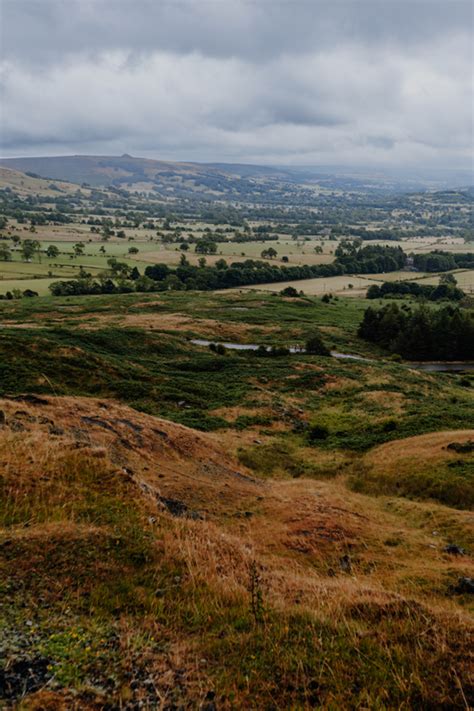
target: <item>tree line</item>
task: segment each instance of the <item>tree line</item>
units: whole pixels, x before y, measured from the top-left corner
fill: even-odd
[[[422,305],[412,311],[406,304],[401,307],[395,303],[390,303],[377,310],[370,306],[366,311],[358,330],[359,336],[409,360],[472,360],[474,356],[474,319],[472,313],[450,305],[437,309]]]
[[[422,254],[417,254],[413,256],[413,264],[416,269],[420,271],[431,272],[437,272],[448,271],[459,268],[474,268],[474,253],[450,253],[438,250]]]
[[[451,274],[446,274],[441,277],[438,285],[434,285],[420,284],[416,282],[385,282],[379,286],[375,284],[369,287],[366,294],[367,298],[370,299],[411,296],[432,301],[449,300],[459,301],[465,297],[464,291],[458,287],[455,277]]]
[[[116,268],[106,279],[96,280],[89,279],[55,282],[49,286],[53,295],[109,293],[113,285],[117,292],[175,290],[213,290],[268,283],[316,278],[326,278],[350,273],[351,268],[361,266],[366,268],[369,263],[375,271],[387,271],[400,269],[400,262],[407,258],[399,248],[370,245],[356,250],[352,259],[346,262],[344,252],[331,264],[313,265],[283,266],[250,259],[229,264],[222,258],[213,266],[207,266],[204,258],[198,266],[189,264],[184,255],[179,266],[172,268],[163,263],[147,266],[143,277],[135,267],[134,276],[127,272],[127,265],[119,272]]]

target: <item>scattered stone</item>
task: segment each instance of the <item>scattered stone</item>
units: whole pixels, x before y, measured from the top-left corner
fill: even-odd
[[[121,418],[116,420],[115,421],[115,422],[123,424],[136,432],[140,432],[143,430],[143,426],[137,423],[135,423],[125,418]]]
[[[351,573],[352,571],[352,566],[350,556],[346,554],[340,558],[339,563],[341,568],[344,572]]]
[[[26,427],[18,420],[14,419],[9,422],[9,426],[12,431],[16,432],[25,431]]]
[[[30,659],[21,658],[10,662],[4,668],[0,667],[0,699],[9,700],[18,699],[27,694],[38,690],[44,686],[52,675],[49,669],[51,660],[41,657]]]
[[[158,500],[164,506],[166,510],[174,516],[178,517],[182,517],[189,518],[193,520],[201,520],[203,517],[199,512],[189,509],[187,505],[184,502],[174,499],[160,496],[156,495]]]
[[[460,555],[462,556],[467,555],[466,551],[462,548],[458,546],[455,544],[449,544],[442,550],[445,552],[452,555]]]
[[[25,422],[33,423],[37,422],[37,418],[29,413],[23,410],[18,410],[13,414],[19,419],[27,421]]]
[[[467,577],[460,577],[458,581],[457,585],[453,587],[453,592],[459,594],[474,594],[474,579]]]
[[[115,429],[111,426],[109,422],[97,417],[82,416],[81,419],[84,423],[91,425],[96,425],[108,430],[117,434]]]
[[[41,405],[48,405],[50,404],[48,400],[37,396],[32,394],[22,394],[24,395],[10,396],[6,396],[9,400],[21,402],[25,402],[30,404]]]
[[[152,428],[152,431],[156,434],[165,439],[169,439],[169,438],[168,434],[164,431],[160,430],[156,428]]]
[[[54,423],[51,419],[44,416],[39,416],[37,419],[38,423],[41,424],[49,424],[54,425]]]
[[[474,452],[474,440],[469,440],[463,443],[457,442],[453,442],[447,445],[446,449],[451,451],[455,451],[457,453],[469,453]]]

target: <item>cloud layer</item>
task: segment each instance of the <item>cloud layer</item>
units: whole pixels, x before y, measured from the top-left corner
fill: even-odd
[[[453,167],[469,167],[473,142],[472,41],[473,27],[472,4],[463,0],[337,0],[318,2],[314,0],[172,0],[0,0],[2,34],[0,44],[1,152],[4,156],[73,153],[127,153],[181,160],[208,160],[309,165],[332,164]]]

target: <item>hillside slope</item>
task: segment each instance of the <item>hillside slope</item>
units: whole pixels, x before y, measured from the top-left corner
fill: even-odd
[[[0,190],[9,189],[22,197],[31,196],[53,196],[57,197],[63,194],[67,194],[76,193],[79,189],[84,195],[88,195],[90,191],[70,182],[53,181],[33,176],[12,168],[4,167],[0,165]]]
[[[135,157],[126,154],[121,156],[87,156],[81,155],[67,156],[0,159],[0,165],[22,172],[33,172],[49,179],[64,180],[80,184],[86,183],[92,186],[112,186],[133,191],[152,192],[166,196],[194,195],[198,196],[223,195],[236,197],[254,194],[295,181],[295,176],[289,171],[259,166],[212,164],[164,161]]]
[[[0,587],[3,617],[0,642],[5,662],[0,668],[0,700],[12,707],[23,698],[21,709],[175,708],[242,709],[281,708],[465,708],[474,691],[469,675],[472,625],[458,580],[468,576],[472,558],[443,551],[447,542],[463,542],[472,536],[472,515],[440,506],[350,493],[342,480],[256,480],[220,446],[218,435],[205,434],[134,410],[111,400],[25,395],[0,400]]]

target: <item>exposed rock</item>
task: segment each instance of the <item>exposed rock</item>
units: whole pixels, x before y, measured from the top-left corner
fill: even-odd
[[[166,510],[174,516],[179,517],[183,517],[190,518],[194,520],[198,520],[202,519],[202,515],[199,512],[191,510],[188,507],[185,503],[176,499],[168,498],[160,496],[156,496],[161,504],[162,503]]]
[[[352,566],[350,556],[346,554],[340,558],[339,563],[342,571],[344,572],[351,573],[352,571]]]
[[[455,544],[449,544],[442,550],[445,552],[452,555],[459,555],[463,556],[467,554],[465,550]]]
[[[467,577],[462,577],[458,579],[457,585],[453,587],[453,592],[459,594],[474,594],[474,579]]]
[[[22,696],[26,693],[30,693],[39,689],[45,684],[52,675],[48,668],[50,664],[50,660],[43,657],[37,657],[30,659],[17,659],[9,662],[2,668],[0,668],[0,698],[5,700],[18,698]]]
[[[48,400],[37,396],[32,394],[21,394],[23,395],[11,396],[4,396],[6,399],[15,401],[24,402],[35,405],[48,405],[50,404]]]

